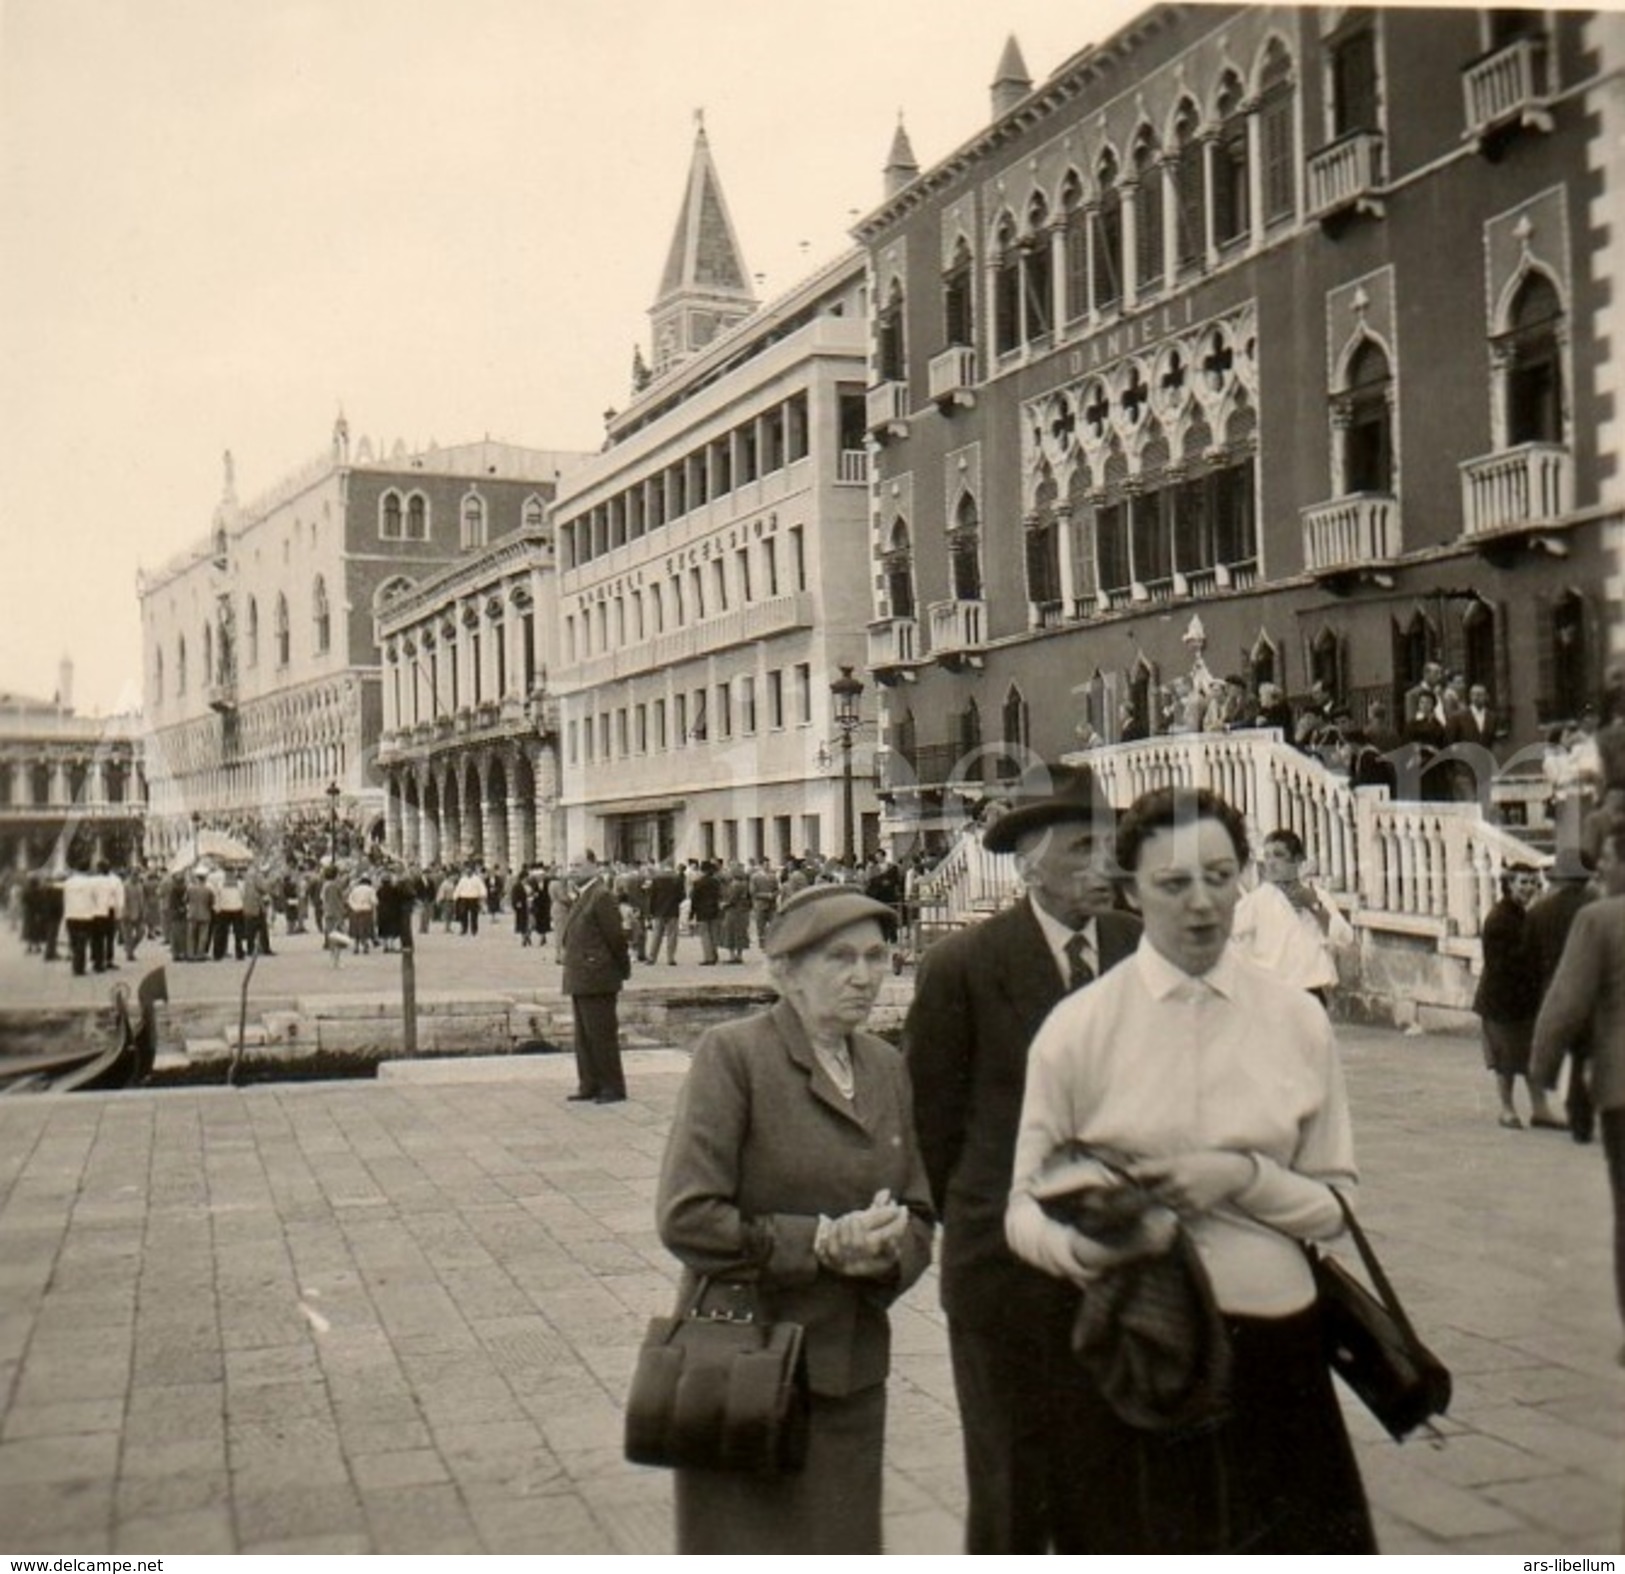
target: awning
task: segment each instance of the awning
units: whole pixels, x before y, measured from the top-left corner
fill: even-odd
[[[601,818],[648,815],[672,812],[682,809],[686,803],[686,798],[654,798],[639,800],[624,800],[601,804],[586,805],[587,810]]]

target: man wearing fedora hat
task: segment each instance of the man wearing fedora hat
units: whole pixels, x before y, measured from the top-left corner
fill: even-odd
[[[1076,1291],[1020,1261],[1007,1248],[1004,1226],[1030,1044],[1053,1005],[1135,952],[1141,929],[1136,917],[1102,908],[1100,870],[1117,818],[1085,768],[1037,765],[1025,772],[982,840],[991,852],[1014,852],[1026,892],[1019,903],[932,946],[923,956],[904,1033],[920,1145],[944,1229],[941,1286],[963,1432],[969,1499],[965,1546],[970,1553],[1074,1551],[1065,1507],[1081,1483],[1058,1480],[1055,1417],[1080,1372],[1069,1349]]]
[[[590,857],[572,871],[576,891],[561,929],[560,942],[563,955],[562,990],[572,997],[578,1088],[568,1096],[571,1102],[617,1103],[626,1099],[626,1088],[619,1045],[617,996],[631,971],[630,949],[618,904],[600,865]]]

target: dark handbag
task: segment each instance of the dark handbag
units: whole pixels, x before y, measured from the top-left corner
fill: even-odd
[[[762,1322],[752,1286],[716,1285],[703,1278],[689,1304],[672,1316],[651,1318],[639,1355],[626,1408],[624,1454],[632,1463],[772,1476],[799,1471],[806,1457],[809,1402],[803,1327],[792,1322]],[[709,1304],[713,1292],[726,1292],[724,1305]]]
[[[1451,1372],[1420,1340],[1346,1199],[1333,1191],[1377,1295],[1369,1290],[1333,1257],[1307,1247],[1316,1285],[1328,1363],[1332,1371],[1348,1385],[1397,1442],[1448,1409],[1452,1392]]]

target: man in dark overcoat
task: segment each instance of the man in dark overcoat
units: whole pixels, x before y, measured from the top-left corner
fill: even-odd
[[[1078,1291],[1016,1259],[1006,1245],[1004,1225],[1030,1043],[1055,1003],[1135,952],[1141,929],[1137,917],[1105,909],[1099,873],[1115,832],[1115,814],[1085,768],[1038,765],[1022,775],[1008,808],[983,835],[988,850],[1015,853],[1026,893],[1016,905],[932,945],[922,959],[904,1034],[920,1144],[944,1232],[940,1283],[962,1424],[969,1498],[965,1548],[972,1553],[1035,1553],[1079,1550],[1069,1507],[1088,1482],[1059,1479],[1070,1392],[1081,1374],[1069,1347]]]
[[[617,900],[600,864],[580,865],[575,874],[576,893],[559,933],[563,959],[562,989],[572,997],[578,1087],[569,1100],[602,1103],[622,1102],[627,1095],[618,1039],[618,994],[631,971],[630,951]]]

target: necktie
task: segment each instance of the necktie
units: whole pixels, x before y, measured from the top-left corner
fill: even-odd
[[[1081,931],[1073,934],[1064,947],[1068,962],[1068,992],[1074,991],[1093,981],[1096,975],[1088,957],[1089,944],[1087,935]]]

